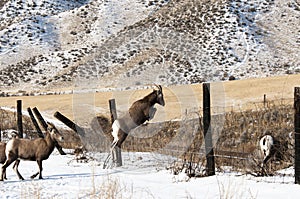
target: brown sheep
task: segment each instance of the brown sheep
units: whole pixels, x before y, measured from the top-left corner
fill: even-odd
[[[38,166],[40,170],[30,178],[35,178],[39,173],[39,179],[42,179],[42,161],[48,159],[50,155],[53,151],[55,147],[55,142],[59,141],[63,141],[63,137],[55,127],[52,123],[48,123],[48,129],[45,133],[45,138],[38,138],[33,140],[18,138],[14,138],[9,141],[6,146],[6,155],[7,159],[2,166],[2,172],[0,178],[2,182],[5,177],[6,169],[11,163],[15,161],[14,169],[19,179],[24,180],[24,179],[21,175],[18,170],[19,162],[20,164],[20,159],[25,160],[33,161],[37,161]]]
[[[139,126],[145,122],[151,120],[154,116],[156,109],[153,105],[158,104],[164,107],[165,103],[161,85],[155,85],[159,90],[155,90],[143,98],[134,102],[129,109],[129,111],[123,116],[115,120],[112,125],[112,135],[114,139],[111,146],[111,154],[112,154],[114,163],[118,166],[122,165],[121,161],[120,152],[121,145],[125,140],[131,130]],[[107,161],[110,159],[110,154],[105,161],[104,168],[106,168]],[[116,161],[117,158],[117,163]]]

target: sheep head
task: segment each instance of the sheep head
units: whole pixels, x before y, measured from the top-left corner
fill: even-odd
[[[154,90],[156,93],[157,99],[157,103],[161,105],[161,106],[165,106],[164,95],[163,97],[162,86],[160,85],[156,85],[155,83],[155,85],[158,89],[159,90]]]
[[[63,142],[64,141],[64,137],[62,135],[55,126],[55,125],[49,122],[46,123],[48,124],[47,131],[49,132],[52,139],[59,142]]]

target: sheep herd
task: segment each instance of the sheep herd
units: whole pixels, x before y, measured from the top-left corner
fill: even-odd
[[[20,180],[24,180],[18,169],[21,160],[37,161],[39,171],[31,176],[32,179],[39,175],[39,179],[42,179],[42,161],[48,159],[50,155],[53,151],[57,142],[62,142],[64,139],[62,135],[55,126],[54,124],[48,122],[48,127],[44,134],[44,138],[39,138],[31,140],[30,139],[18,138],[18,136],[13,136],[7,143],[3,142],[0,142],[0,163],[2,164],[1,171],[0,181],[6,180],[6,169],[10,164],[14,163],[13,168]],[[151,120],[154,116],[156,112],[155,103],[165,107],[165,104],[162,87],[161,85],[155,85],[156,89],[145,97],[134,102],[126,114],[115,120],[112,125],[112,134],[113,140],[110,152],[104,163],[103,168],[110,168],[110,166],[122,166],[121,149],[122,144],[131,130],[141,125],[145,122]],[[273,158],[278,160],[282,160],[282,155],[283,151],[281,149],[284,143],[279,142],[276,138],[271,135],[264,135],[259,142],[259,146],[263,157],[261,163],[260,167],[264,168],[269,160]]]

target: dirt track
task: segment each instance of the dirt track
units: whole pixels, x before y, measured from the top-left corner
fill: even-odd
[[[88,122],[87,117],[100,114],[109,115],[108,100],[112,98],[116,98],[117,108],[120,112],[125,111],[130,104],[135,100],[140,98],[150,92],[150,90],[137,90],[135,91],[111,92],[106,92],[75,95],[70,94],[58,95],[31,96],[13,97],[4,97],[0,98],[0,106],[15,108],[17,99],[22,99],[24,111],[28,107],[37,107],[46,117],[53,117],[54,112],[58,111],[72,119],[83,119],[85,123]],[[275,77],[256,79],[240,80],[236,81],[215,83],[211,84],[212,103],[214,107],[222,107],[226,106],[228,111],[232,109],[236,110],[248,108],[253,108],[253,102],[262,102],[265,93],[268,100],[291,99],[290,102],[292,102],[294,87],[300,85],[300,75],[290,75],[288,76]],[[166,120],[182,118],[186,111],[196,113],[202,106],[202,84],[195,85],[173,86],[164,88],[164,92],[166,104],[164,108],[157,106],[159,114],[154,118],[157,120]],[[224,111],[224,108],[215,110]]]

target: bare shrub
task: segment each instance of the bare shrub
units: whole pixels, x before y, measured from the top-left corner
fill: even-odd
[[[217,160],[217,165],[222,166],[230,165],[237,169],[248,170],[246,169],[255,170],[260,169],[259,165],[261,164],[262,158],[258,146],[258,142],[261,137],[266,134],[270,134],[278,139],[281,147],[278,151],[281,151],[283,157],[281,162],[274,161],[270,161],[270,172],[292,165],[291,151],[291,147],[287,146],[290,144],[289,132],[293,132],[293,107],[289,104],[277,104],[273,103],[268,105],[267,107],[259,107],[255,110],[242,111],[238,112],[231,112],[226,114],[226,117],[224,129],[219,139],[217,146],[216,153],[228,152],[223,156],[221,155]]]
[[[262,159],[258,145],[259,140],[264,134],[268,133],[276,137],[282,144],[283,148],[281,149],[283,157],[282,161],[271,160],[269,172],[275,171],[282,168],[292,165],[293,158],[292,153],[293,147],[290,142],[289,133],[293,131],[293,108],[291,104],[274,102],[266,106],[258,104],[255,109],[226,112],[224,116],[225,118],[224,124],[216,127],[222,129],[215,147],[216,165],[219,170],[224,170],[224,167],[228,166],[232,169],[247,172],[254,172],[259,170]],[[181,160],[185,160],[196,164],[203,161],[205,154],[202,150],[203,138],[203,127],[201,113],[197,118],[189,119],[189,114],[195,113],[187,113],[187,119],[180,121],[170,121],[155,123],[149,123],[138,128],[131,132],[126,140],[124,145],[122,146],[123,150],[131,151],[150,152],[154,151],[177,157]],[[110,121],[106,118],[101,125],[104,130],[103,132],[107,137],[111,137]],[[170,142],[174,142],[174,139],[182,130],[185,133],[180,141],[173,143],[174,147],[166,147]],[[188,140],[190,143],[189,147],[183,146]],[[103,118],[98,118],[98,120],[104,120]]]

